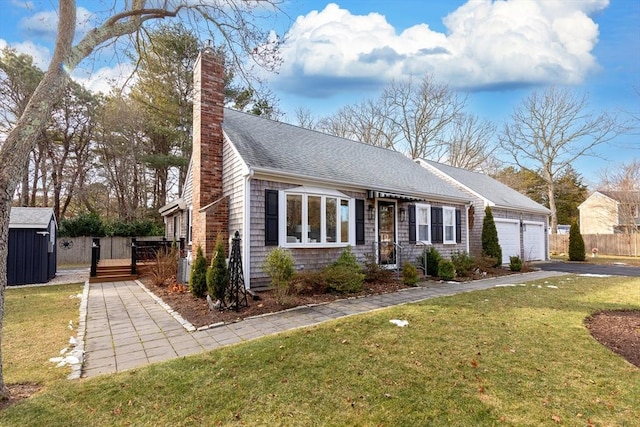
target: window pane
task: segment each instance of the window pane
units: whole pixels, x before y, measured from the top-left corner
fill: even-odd
[[[326,236],[327,242],[337,242],[337,199],[333,198],[326,198]]]
[[[451,242],[455,241],[455,210],[451,209],[443,209],[444,219],[444,238],[445,242]]]
[[[422,224],[418,226],[418,240],[421,241],[429,241],[429,226],[427,225],[422,225]]]
[[[417,214],[418,236],[418,241],[429,241],[429,208],[417,208]]]
[[[453,241],[454,239],[454,228],[450,226],[445,226],[445,241]]]
[[[315,196],[308,196],[307,206],[308,206],[307,216],[308,226],[308,238],[307,242],[312,243],[316,243],[321,241],[321,197]]]
[[[301,241],[302,231],[302,195],[287,195],[287,243],[298,243]]]
[[[340,200],[340,214],[341,224],[340,228],[341,232],[341,242],[349,243],[349,204],[348,200]]]

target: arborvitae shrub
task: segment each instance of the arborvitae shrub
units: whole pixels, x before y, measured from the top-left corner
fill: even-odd
[[[516,272],[518,272],[522,270],[522,265],[523,267],[522,261],[519,256],[510,256],[510,270]]]
[[[457,251],[451,254],[451,260],[454,265],[457,275],[461,277],[465,277],[469,276],[474,266],[474,260],[467,252],[463,251]]]
[[[456,273],[454,263],[449,260],[441,259],[438,264],[438,275],[441,279],[446,280],[451,280],[455,278]]]
[[[327,286],[329,289],[338,293],[352,293],[361,292],[365,275],[352,267],[341,265],[333,265],[328,267],[324,271],[324,276]]]
[[[204,297],[207,289],[206,277],[207,267],[207,262],[203,252],[202,248],[198,245],[195,261],[193,265],[189,283],[189,289],[193,296],[200,298]]]
[[[214,299],[223,300],[228,281],[228,270],[225,257],[225,246],[221,237],[218,236],[210,265],[206,273],[206,279],[208,294]]]
[[[402,272],[402,280],[405,285],[410,286],[415,286],[419,280],[419,276],[417,268],[412,264],[406,261],[405,261],[403,265]]]
[[[416,262],[420,267],[424,268],[424,260],[426,256],[427,262],[427,266],[425,274],[432,276],[438,276],[438,263],[442,258],[437,249],[433,247],[429,247],[422,252],[422,254],[417,257]]]
[[[355,254],[353,253],[350,245],[348,245],[341,253],[339,257],[334,264],[336,266],[344,266],[352,268],[357,270],[361,270],[361,266],[357,261]]]
[[[573,222],[570,228],[569,243],[569,261],[585,261],[585,246],[583,238],[580,232],[579,227],[576,222]]]
[[[496,260],[494,267],[499,267],[502,263],[502,251],[499,242],[497,231],[490,206],[485,207],[485,216],[483,221],[482,236],[482,246],[483,254]]]

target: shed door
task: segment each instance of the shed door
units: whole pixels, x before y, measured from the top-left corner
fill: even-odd
[[[523,233],[524,253],[524,259],[528,261],[531,260],[545,260],[545,241],[544,224],[541,223],[525,222],[525,228]]]
[[[520,244],[519,221],[494,218],[495,223],[498,235],[499,243],[502,250],[502,264],[509,264],[510,261],[509,256],[520,256]]]

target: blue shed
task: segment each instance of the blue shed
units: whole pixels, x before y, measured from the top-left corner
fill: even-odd
[[[10,214],[7,268],[7,275],[8,285],[18,285],[25,284],[46,283],[56,275],[57,263],[56,241],[57,237],[57,225],[55,216],[52,208],[24,207],[13,207]]]

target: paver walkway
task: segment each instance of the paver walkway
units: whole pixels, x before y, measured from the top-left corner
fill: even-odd
[[[84,335],[84,360],[82,370],[82,377],[90,377],[102,374],[118,372],[142,366],[147,364],[202,352],[280,332],[316,324],[330,320],[396,305],[414,302],[437,297],[490,288],[503,284],[513,284],[565,274],[551,271],[534,272],[462,283],[438,283],[423,287],[410,288],[393,293],[342,300],[325,304],[300,307],[290,310],[247,319],[240,322],[197,331],[178,316],[171,313],[143,287],[134,281],[90,284],[86,305],[86,327]]]

